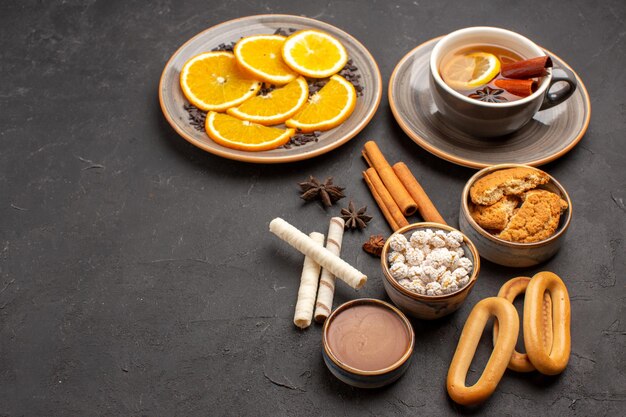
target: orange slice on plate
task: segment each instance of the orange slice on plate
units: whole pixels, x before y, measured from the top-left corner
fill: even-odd
[[[339,40],[324,32],[316,30],[303,30],[295,33],[287,38],[282,49],[282,55],[285,63],[295,71],[308,77],[315,78],[325,78],[337,73],[344,67],[348,59],[348,55],[344,47]]]
[[[288,66],[284,62],[282,56],[282,48],[287,38],[279,35],[256,35],[245,37],[238,41],[234,48],[234,53],[238,63],[245,70],[255,77],[265,82],[282,85],[293,81],[298,75]]]
[[[490,82],[500,71],[500,62],[496,56],[492,54],[483,52],[476,52],[463,55],[459,55],[452,58],[444,67],[441,72],[442,77],[447,84],[454,89],[465,90],[469,90],[481,86]]]
[[[303,77],[299,77],[283,87],[275,89],[264,95],[257,95],[247,100],[237,107],[228,109],[227,113],[240,119],[258,123],[265,125],[274,125],[282,123],[297,113],[307,101],[308,97],[308,85],[306,81]]]
[[[241,120],[226,114],[214,112],[209,112],[206,119],[205,129],[209,137],[217,143],[223,146],[234,149],[249,151],[262,151],[276,148],[288,142],[291,136],[295,133],[295,129],[282,129],[265,126],[247,121]]]
[[[200,109],[206,111],[222,111],[239,104],[256,94],[262,84],[246,76],[238,67],[234,55],[229,52],[220,51],[203,53],[192,58],[186,62],[181,71],[180,78],[180,83],[183,93],[189,102]]]
[[[333,75],[328,83],[312,96],[302,109],[292,118],[287,120],[285,123],[288,127],[296,128],[303,132],[323,131],[328,130],[337,126],[344,122],[352,113],[356,105],[357,96],[354,86],[344,78],[338,75]]]

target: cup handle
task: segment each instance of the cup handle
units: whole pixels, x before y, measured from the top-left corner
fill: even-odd
[[[566,100],[575,92],[577,85],[576,77],[573,72],[565,68],[552,68],[552,78],[543,102],[539,110],[540,111],[551,108],[561,103]],[[555,92],[550,91],[556,82],[565,82],[568,84],[566,88],[562,88]]]

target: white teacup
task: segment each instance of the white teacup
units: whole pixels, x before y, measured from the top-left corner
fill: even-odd
[[[472,135],[486,137],[502,136],[516,131],[530,121],[537,112],[558,105],[570,97],[576,89],[576,76],[570,71],[563,68],[548,69],[548,74],[542,78],[535,92],[530,96],[514,101],[502,103],[489,103],[470,98],[456,91],[445,83],[439,72],[440,65],[444,56],[450,52],[466,46],[485,44],[498,46],[512,50],[527,59],[546,55],[542,48],[523,36],[508,30],[491,27],[470,27],[453,32],[445,36],[435,45],[430,58],[430,87],[436,106],[446,121],[460,130]],[[552,86],[562,80],[569,85],[554,92],[550,91]]]

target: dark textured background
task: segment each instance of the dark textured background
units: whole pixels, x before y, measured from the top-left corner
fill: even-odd
[[[581,2],[379,1],[235,1],[178,2],[74,1],[55,2],[2,1],[0,13],[0,416],[180,415],[279,416],[488,414],[493,415],[623,415],[626,401],[625,234],[626,219],[625,2]],[[485,263],[474,291],[457,314],[436,322],[413,321],[417,336],[414,360],[406,375],[390,387],[372,391],[353,389],[336,380],[324,367],[320,351],[320,325],[298,332],[291,321],[303,257],[267,232],[269,220],[280,215],[305,231],[326,231],[329,218],[340,211],[301,202],[295,184],[309,175],[334,177],[358,203],[367,204],[376,218],[365,233],[346,233],[343,257],[371,277],[365,289],[357,292],[339,285],[335,304],[363,295],[385,299],[378,262],[359,249],[369,233],[389,231],[361,179],[360,149],[366,140],[375,138],[391,161],[405,160],[451,224],[456,225],[461,188],[474,171],[439,160],[414,144],[393,121],[386,95],[387,81],[397,61],[417,44],[461,27],[492,24],[518,31],[558,54],[578,72],[591,94],[592,120],[585,138],[570,154],[544,167],[568,188],[574,205],[574,219],[562,251],[546,264],[520,271]],[[157,101],[157,83],[166,60],[186,39],[219,22],[246,15],[272,12],[307,15],[335,25],[361,40],[380,64],[386,94],[374,119],[354,140],[329,154],[307,161],[281,166],[259,166],[221,159],[196,149],[175,134],[163,118]],[[466,316],[478,299],[495,295],[502,282],[516,275],[530,275],[541,270],[552,270],[565,279],[572,299],[572,355],[567,370],[557,378],[507,372],[493,397],[478,409],[463,409],[447,399],[444,378]],[[486,335],[469,379],[475,381],[491,347]]]

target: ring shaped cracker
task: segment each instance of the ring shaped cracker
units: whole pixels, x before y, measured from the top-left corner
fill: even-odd
[[[513,303],[516,297],[524,293],[531,279],[527,277],[517,277],[506,282],[501,288],[497,296],[502,297]],[[552,302],[549,292],[543,294],[543,305],[542,324],[544,327],[544,349],[549,350],[552,345]],[[517,372],[531,372],[536,370],[535,366],[531,362],[526,353],[520,353],[514,350],[507,368]],[[499,323],[495,320],[493,330],[493,340],[495,346],[499,331]]]
[[[455,402],[464,405],[474,405],[486,400],[495,390],[506,369],[516,344],[519,331],[519,318],[516,310],[512,303],[502,297],[490,297],[480,301],[472,310],[465,324],[447,375],[447,389],[450,396]],[[487,364],[480,378],[474,385],[469,387],[465,385],[466,376],[486,324],[491,315],[495,317],[501,326],[502,330],[496,340],[494,348]]]
[[[568,364],[571,348],[570,321],[571,321],[570,302],[568,292],[564,283],[556,274],[545,271],[537,274],[531,279],[526,290],[523,322],[524,342],[528,357],[539,372],[548,375],[554,375],[562,372]],[[552,327],[553,339],[550,348],[546,348],[545,344],[548,326],[544,325],[543,301],[545,292],[549,292],[552,302]]]

